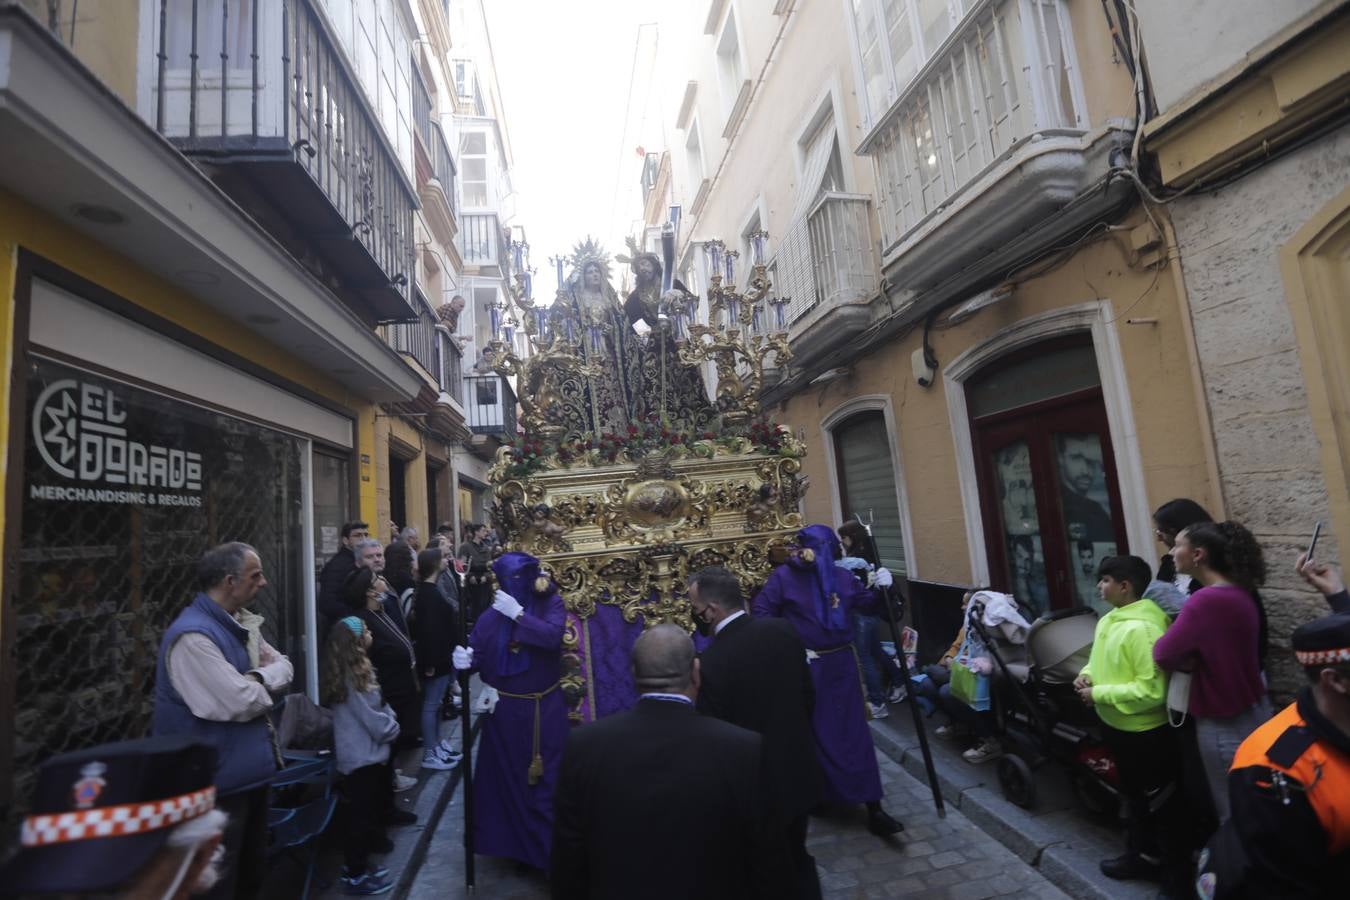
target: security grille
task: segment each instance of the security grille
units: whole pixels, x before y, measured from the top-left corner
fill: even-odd
[[[11,759],[11,770],[0,779],[0,818],[9,839],[30,799],[37,766],[51,755],[148,734],[159,640],[166,627],[196,593],[195,562],[206,548],[227,540],[243,540],[257,547],[268,583],[250,609],[266,618],[263,637],[292,659],[299,689],[304,673],[302,474],[305,441],[247,422],[49,362],[36,359],[29,370],[21,550],[12,621],[13,668],[3,674],[13,686],[14,727],[0,740],[13,742],[0,757]],[[200,454],[199,485],[174,468],[172,453]]]

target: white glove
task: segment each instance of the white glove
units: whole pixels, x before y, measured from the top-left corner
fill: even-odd
[[[880,567],[872,573],[872,578],[874,586],[884,588],[893,585],[893,577],[889,570],[883,567]]]
[[[501,614],[513,620],[517,620],[523,612],[523,607],[514,597],[502,590],[496,590],[492,607]]]
[[[473,665],[473,649],[461,646],[454,646],[452,653],[452,663],[455,669],[461,671],[470,669]]]

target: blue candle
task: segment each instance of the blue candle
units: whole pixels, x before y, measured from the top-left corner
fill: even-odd
[[[558,289],[561,290],[564,283],[563,259],[560,256],[554,259],[556,267],[556,276]]]
[[[489,305],[490,323],[490,330],[494,338],[501,329],[501,314],[499,306],[495,302]]]
[[[532,299],[532,274],[527,270],[525,270],[523,278],[524,292],[526,299]]]
[[[736,251],[731,251],[726,254],[725,259],[726,281],[730,284],[734,284],[734,258],[738,255]]]

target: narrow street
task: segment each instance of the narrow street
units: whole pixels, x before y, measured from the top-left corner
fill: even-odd
[[[812,818],[808,844],[820,870],[823,895],[828,900],[913,897],[959,900],[979,900],[992,897],[1063,898],[1067,895],[956,809],[949,808],[945,818],[937,817],[927,785],[917,780],[886,755],[878,753],[886,796],[886,807],[907,825],[900,841],[884,841],[865,832],[862,814]],[[462,794],[457,790],[439,824],[407,897],[411,900],[442,900],[469,896],[464,888],[463,825]],[[550,895],[543,875],[503,860],[477,857],[476,896],[505,900],[545,900]]]

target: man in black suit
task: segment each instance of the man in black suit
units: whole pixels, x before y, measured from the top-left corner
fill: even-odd
[[[762,741],[756,733],[696,713],[700,671],[691,639],[675,625],[656,625],[639,637],[632,651],[634,677],[641,696],[635,708],[578,728],[567,739],[554,801],[554,840],[550,864],[553,900],[657,900],[782,898],[792,891],[777,863],[787,851],[765,823],[760,762]]]
[[[701,712],[756,732],[763,737],[764,770],[770,802],[771,821],[784,833],[784,839],[795,866],[800,896],[812,900],[822,895],[814,861],[805,848],[809,813],[823,798],[823,776],[816,753],[812,721],[815,695],[804,646],[792,625],[783,619],[757,618],[748,615],[737,575],[722,567],[708,567],[692,575],[687,588],[695,625],[701,633],[715,634],[713,642],[699,657],[702,683],[696,706]]]

